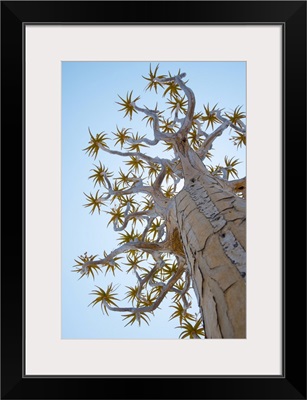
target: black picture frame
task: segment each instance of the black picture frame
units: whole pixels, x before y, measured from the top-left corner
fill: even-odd
[[[301,225],[305,228],[306,186],[306,1],[199,1],[161,2],[162,12],[153,14],[151,4],[160,2],[75,1],[1,1],[1,150],[1,228],[2,233],[1,250],[1,399],[8,399],[179,399],[306,399],[306,259],[305,255],[306,237]],[[24,375],[24,270],[25,266],[24,253],[25,228],[24,221],[25,182],[24,178],[24,88],[23,73],[24,53],[23,30],[26,23],[51,24],[202,24],[279,24],[283,26],[284,39],[283,48],[284,59],[283,72],[283,236],[283,372],[282,376],[161,376],[157,377],[135,376],[117,377],[41,376],[33,377]]]

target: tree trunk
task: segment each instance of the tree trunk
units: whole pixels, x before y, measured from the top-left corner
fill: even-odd
[[[186,258],[192,273],[194,287],[203,316],[206,338],[246,338],[246,332],[246,222],[245,201],[232,193],[225,188],[221,180],[194,170],[193,176],[185,180],[185,186],[175,198],[176,209],[175,214],[182,243]]]

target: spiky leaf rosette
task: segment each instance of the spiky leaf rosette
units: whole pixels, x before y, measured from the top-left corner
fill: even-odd
[[[127,314],[123,314],[123,320],[128,320],[127,324],[124,326],[133,325],[136,321],[139,325],[140,326],[142,321],[144,321],[148,326],[149,324],[150,319],[146,312],[135,311]]]
[[[188,100],[184,97],[178,96],[174,96],[166,103],[170,105],[168,108],[171,110],[171,113],[176,112],[180,112],[183,114],[185,114],[187,110]]]
[[[114,139],[115,141],[115,145],[120,144],[121,150],[126,143],[128,139],[130,139],[129,131],[130,131],[129,129],[125,128],[119,129],[117,125],[116,128],[116,132],[112,132],[115,137]]]
[[[144,77],[143,75],[143,78],[149,82],[146,87],[145,90],[150,90],[154,89],[157,94],[157,88],[159,87],[163,87],[163,85],[157,80],[165,78],[165,75],[157,75],[159,66],[159,63],[154,70],[152,72],[151,65],[150,63],[150,69],[148,77]]]
[[[241,105],[240,107],[236,107],[233,113],[225,113],[225,115],[232,123],[232,124],[242,128],[244,127],[243,121],[242,120],[246,118],[246,116],[244,112],[240,111],[242,107]]]
[[[193,324],[187,321],[183,323],[179,326],[176,328],[180,328],[184,330],[183,331],[180,335],[179,337],[183,339],[187,338],[194,339],[200,339],[200,338],[205,336],[204,330],[201,319],[198,319],[195,324]]]
[[[182,90],[178,84],[178,83],[172,80],[170,81],[169,81],[164,84],[165,86],[165,91],[164,89],[163,97],[168,96],[170,96],[170,98],[178,97],[179,95],[179,94]],[[176,76],[179,76],[181,74],[180,69],[179,70]],[[169,73],[169,77],[171,77],[172,76],[170,72]]]
[[[175,318],[179,318],[180,326],[181,328],[184,322],[192,321],[194,322],[196,318],[195,317],[193,314],[189,313],[185,307],[183,306],[181,302],[177,301],[174,304],[169,307],[176,309],[175,310],[170,317],[170,321],[171,320]]]
[[[101,308],[102,312],[105,312],[108,316],[108,307],[115,307],[117,306],[116,301],[120,300],[116,297],[117,293],[115,292],[116,288],[114,287],[112,283],[106,288],[108,289],[104,290],[101,287],[97,286],[97,290],[92,290],[91,294],[96,296],[96,297],[89,305],[95,306],[96,305],[100,303]]]
[[[103,203],[101,199],[101,194],[100,196],[99,191],[98,189],[95,195],[92,195],[92,193],[91,193],[88,195],[84,193],[85,196],[88,202],[85,205],[84,203],[84,207],[90,207],[91,209],[90,213],[92,214],[97,210],[100,215],[101,209],[101,205],[102,207]]]
[[[84,149],[85,152],[90,156],[94,156],[94,160],[97,157],[99,149],[103,148],[104,147],[108,147],[106,143],[107,137],[107,133],[106,135],[103,131],[93,136],[89,128],[90,137],[89,146]]]
[[[226,174],[227,174],[226,178],[229,179],[230,175],[234,177],[238,177],[238,170],[234,167],[241,163],[240,162],[238,159],[236,159],[233,157],[229,159],[226,155],[224,159],[225,164]]]
[[[101,271],[101,267],[94,263],[91,263],[91,261],[94,261],[98,255],[94,255],[88,256],[85,252],[84,255],[80,255],[76,261],[75,259],[76,265],[74,265],[74,268],[77,268],[72,272],[76,272],[81,274],[80,280],[83,276],[87,276],[87,277],[91,275],[94,280],[96,278],[95,277],[94,273],[98,274],[98,271]]]
[[[125,113],[124,117],[129,116],[130,120],[132,120],[132,117],[133,113],[137,113],[137,112],[133,104],[141,98],[139,96],[135,98],[132,101],[132,97],[133,91],[129,92],[131,93],[128,92],[125,99],[118,95],[118,96],[122,101],[123,102],[118,102],[116,103],[123,107],[118,111],[124,111]]]
[[[235,131],[235,135],[230,138],[237,147],[238,148],[244,146],[242,145],[246,146],[246,134],[238,131]]]
[[[110,172],[109,172],[108,168],[101,164],[101,161],[99,161],[99,165],[93,165],[96,167],[90,171],[93,171],[94,173],[88,178],[91,179],[94,181],[94,187],[95,187],[97,183],[99,186],[104,185],[106,181],[105,178],[106,177],[110,177],[114,174]]]
[[[205,115],[202,115],[201,119],[202,121],[207,123],[206,129],[209,128],[210,125],[213,130],[215,124],[219,123],[220,122],[217,116],[216,115],[217,108],[217,104],[212,108],[210,108],[209,102],[206,107],[204,105]]]

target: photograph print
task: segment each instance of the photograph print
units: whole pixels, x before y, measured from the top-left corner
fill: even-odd
[[[246,63],[233,61],[217,62],[157,62],[62,62],[62,339],[246,339]]]

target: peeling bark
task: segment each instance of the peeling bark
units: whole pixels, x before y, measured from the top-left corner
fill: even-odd
[[[246,271],[246,220],[244,210],[244,201],[225,189],[221,188],[221,184],[205,174],[198,173],[191,178],[187,177],[185,186],[175,199],[176,209],[175,213],[187,262],[192,272],[193,285],[197,295],[204,321],[206,338],[246,338],[246,285],[245,281]]]

